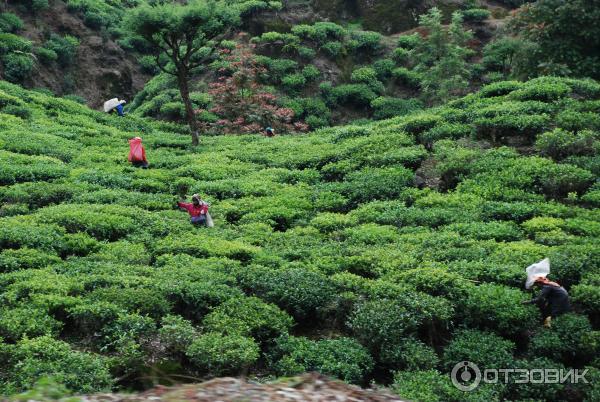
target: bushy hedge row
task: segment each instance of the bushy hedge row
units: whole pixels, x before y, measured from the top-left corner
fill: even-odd
[[[597,367],[599,253],[596,174],[568,158],[597,158],[594,122],[571,113],[588,113],[599,96],[587,82],[559,79],[551,90],[547,81],[493,84],[480,92],[436,109],[409,111],[421,105],[391,104],[384,98],[375,103],[404,110],[405,115],[370,123],[322,129],[311,135],[264,138],[257,136],[204,137],[202,148],[191,150],[176,125],[151,122],[132,116],[122,120],[91,111],[79,104],[0,82],[0,178],[0,296],[0,354],[8,369],[0,371],[0,393],[11,393],[30,388],[41,375],[51,374],[77,393],[123,386],[144,386],[136,381],[154,361],[172,365],[176,374],[198,377],[258,372],[284,376],[314,369],[353,383],[366,384],[374,378],[386,380],[403,398],[458,400],[465,397],[450,384],[447,373],[458,361],[472,360],[482,367]],[[550,257],[552,274],[571,293],[576,313],[555,319],[551,329],[541,328],[537,308],[520,304],[530,296],[522,289],[526,265]],[[537,398],[556,399],[593,394],[593,389],[511,384],[499,388],[483,386],[472,397],[487,400]],[[197,192],[210,202],[215,228],[192,227],[186,213],[176,210],[174,201]],[[136,170],[127,162],[128,138],[141,131],[151,168]],[[543,116],[544,126],[514,131],[491,121],[497,118]],[[306,115],[322,116],[325,105],[313,99],[299,98],[292,104]],[[361,77],[380,78],[376,67],[355,72],[356,85],[374,91]],[[27,119],[3,112],[10,104],[30,111]],[[516,137],[528,151],[541,153],[524,155],[510,146]]]

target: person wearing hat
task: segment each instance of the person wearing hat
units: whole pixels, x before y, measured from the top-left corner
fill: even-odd
[[[109,100],[104,103],[104,110],[106,113],[110,113],[114,111],[116,111],[119,117],[124,117],[124,109],[123,105],[127,102],[124,100],[119,100],[118,98],[114,98]]]
[[[547,259],[531,266],[527,270],[528,277],[525,288],[530,290],[533,286],[541,288],[540,294],[536,297],[522,302],[524,304],[536,304],[540,309],[544,318],[544,326],[551,327],[551,318],[567,313],[571,311],[571,306],[568,293],[564,288],[557,283],[549,280],[546,276],[549,272],[549,262]]]
[[[194,194],[192,197],[192,203],[186,203],[181,201],[177,202],[177,206],[182,209],[185,209],[189,213],[192,224],[197,225],[203,225],[210,226],[211,221],[210,216],[208,212],[209,204],[202,200],[198,194]]]
[[[129,140],[130,150],[128,157],[128,160],[136,167],[140,167],[144,169],[148,168],[149,164],[147,160],[144,146],[142,145],[142,141],[141,137],[135,137]]]

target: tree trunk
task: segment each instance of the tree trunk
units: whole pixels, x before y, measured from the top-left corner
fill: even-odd
[[[185,107],[186,117],[187,122],[191,130],[192,142],[193,147],[199,145],[199,131],[196,120],[195,115],[189,94],[189,90],[187,78],[188,78],[187,70],[183,69],[180,69],[177,76],[180,93]]]

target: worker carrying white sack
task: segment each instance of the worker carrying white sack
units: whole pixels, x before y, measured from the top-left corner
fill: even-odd
[[[556,282],[550,281],[547,277],[550,272],[550,260],[547,258],[526,268],[527,279],[524,287],[529,290],[534,286],[541,287],[541,292],[538,296],[523,302],[523,304],[537,304],[541,311],[544,321],[544,326],[550,327],[552,318],[571,311],[568,292]]]
[[[123,117],[124,115],[124,110],[123,105],[127,102],[124,100],[119,100],[118,98],[114,98],[109,100],[104,103],[104,112],[109,113],[110,113],[115,110],[116,110],[118,116]]]

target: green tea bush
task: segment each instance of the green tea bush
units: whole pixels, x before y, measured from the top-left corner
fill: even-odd
[[[219,306],[206,316],[203,322],[203,326],[207,331],[211,332],[227,334],[237,334],[245,336],[250,336],[258,341],[263,343],[275,338],[280,335],[286,334],[294,322],[291,317],[274,305],[268,304],[255,297],[235,299],[229,300]]]
[[[243,287],[251,291],[260,297],[276,305],[285,310],[295,318],[301,321],[307,318],[324,314],[335,302],[336,297],[333,286],[325,275],[301,269],[290,269],[285,271],[249,272],[241,279]]]
[[[383,348],[379,357],[380,362],[393,369],[401,369],[411,371],[426,370],[430,370],[439,366],[440,360],[433,348],[414,338],[407,338],[398,346]]]
[[[422,108],[422,103],[416,99],[406,99],[386,97],[378,97],[371,102],[371,107],[373,110],[373,118],[380,120],[382,119],[386,119],[397,116],[406,115]]]
[[[373,367],[373,360],[366,349],[353,339],[347,338],[328,339],[317,341],[313,341],[300,337],[283,336],[277,339],[276,345],[271,354],[271,359],[275,360],[274,365],[276,372],[280,375],[288,376],[302,373],[308,371],[317,371],[326,375],[330,375],[351,383],[363,383]]]
[[[346,177],[347,194],[354,200],[358,202],[365,202],[380,199],[390,199],[399,195],[399,193],[412,183],[414,173],[408,169],[401,167],[388,167],[386,168],[365,168],[350,174]]]
[[[37,269],[45,267],[61,261],[61,259],[55,255],[32,249],[25,247],[18,249],[6,249],[0,252],[0,272],[9,272],[24,269]]]
[[[89,293],[86,297],[95,302],[110,302],[120,307],[124,310],[150,316],[156,319],[165,315],[171,310],[171,305],[165,296],[153,289],[135,288],[122,287],[118,286],[99,288]]]
[[[217,375],[222,375],[226,374],[231,375],[239,374],[254,364],[259,359],[259,347],[252,339],[235,334],[231,335],[223,335],[216,333],[207,333],[195,339],[187,349],[186,354],[192,363],[201,370]]]
[[[397,44],[400,48],[411,50],[412,49],[419,45],[422,39],[419,33],[412,33],[414,34],[407,35],[403,35],[399,36]]]
[[[371,102],[378,96],[367,84],[344,84],[334,87],[331,92],[332,103],[357,107],[369,107]]]
[[[590,323],[586,317],[573,314],[566,314],[558,317],[553,317],[552,322],[552,326],[550,329],[542,328],[532,337],[528,350],[532,357],[539,357],[543,356],[570,365],[583,365],[590,361],[594,355],[598,353],[599,348],[598,343],[598,333],[593,333]]]
[[[392,72],[393,77],[399,84],[407,86],[407,87],[417,89],[421,84],[422,79],[421,75],[417,72],[408,69],[404,67],[396,67]]]
[[[377,59],[373,64],[373,69],[376,71],[377,79],[383,82],[391,77],[393,70],[395,66],[394,60],[388,59]]]
[[[4,66],[4,76],[8,81],[17,83],[22,82],[29,77],[34,67],[33,58],[27,54],[11,53],[2,57],[2,62]]]
[[[12,13],[8,12],[0,13],[0,32],[10,33],[14,34],[23,29],[24,27],[24,22],[16,15]]]
[[[106,391],[110,389],[114,382],[109,372],[107,359],[101,357],[97,355],[77,351],[72,349],[67,343],[53,339],[47,336],[30,339],[25,339],[10,347],[9,360],[6,367],[10,369],[5,379],[12,388],[9,393],[22,391],[31,388],[41,375],[51,375],[58,381],[75,392],[82,393],[89,393]]]
[[[341,43],[337,41],[331,41],[326,43],[321,46],[321,50],[328,56],[334,58],[340,55],[344,49],[342,43]]]
[[[589,130],[584,130],[577,133],[569,132],[558,128],[550,132],[545,133],[537,137],[535,145],[537,150],[543,155],[547,155],[556,160],[560,160],[573,155],[593,155],[600,147],[599,135]]]
[[[348,43],[350,50],[357,53],[362,53],[373,54],[381,49],[381,41],[382,37],[380,33],[368,31],[355,31],[350,34],[350,40]]]
[[[491,14],[490,10],[484,9],[473,8],[473,9],[464,10],[462,13],[465,21],[470,22],[481,22],[487,19]]]
[[[52,34],[49,40],[44,44],[44,48],[55,53],[57,56],[57,62],[63,67],[70,66],[75,60],[79,43],[78,39],[70,35],[62,36]]]
[[[352,331],[355,337],[365,345],[377,356],[383,348],[392,348],[400,345],[406,336],[416,334],[420,326],[426,324],[430,325],[440,320],[449,318],[451,308],[445,303],[438,299],[430,298],[410,299],[410,297],[420,296],[404,292],[406,299],[392,299],[380,298],[358,304],[351,313],[347,321],[347,325]]]
[[[468,329],[456,331],[453,335],[453,339],[444,350],[443,363],[444,367],[448,370],[452,369],[454,365],[462,361],[469,361],[475,363],[480,369],[513,367],[514,363],[513,353],[515,352],[516,347],[514,343],[492,333],[479,331],[479,330]]]
[[[19,307],[11,309],[5,307],[0,314],[0,334],[3,338],[14,342],[19,341],[24,338],[33,338],[44,335],[55,336],[59,333],[62,327],[62,323],[49,316],[46,312],[40,309],[28,307]]]
[[[491,284],[482,284],[471,289],[463,305],[462,309],[464,316],[464,322],[470,326],[495,330],[504,335],[513,337],[524,331],[534,328],[537,316],[535,307],[521,304],[526,298],[525,294],[515,289],[511,289],[504,286]]]
[[[197,337],[197,331],[193,326],[191,322],[176,315],[167,315],[161,318],[161,325],[158,331],[158,333],[161,343],[165,344],[168,349],[171,353],[184,353],[191,344],[193,340]]]

